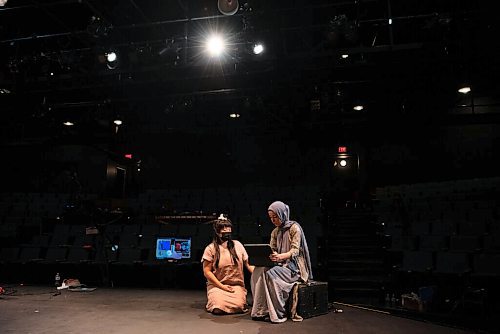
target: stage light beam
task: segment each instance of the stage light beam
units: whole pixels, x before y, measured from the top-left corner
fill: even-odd
[[[264,49],[264,48],[263,44],[259,43],[255,44],[253,48],[253,52],[255,55],[259,55],[259,54],[263,53]]]
[[[117,60],[117,56],[115,52],[110,52],[106,54],[106,57],[107,61],[111,63]]]
[[[209,37],[206,43],[206,49],[210,56],[215,57],[217,57],[221,55],[225,50],[225,42],[222,37],[221,37],[217,35],[212,35],[214,36]]]
[[[458,93],[459,92],[463,94],[466,94],[470,92],[471,90],[472,89],[468,86],[463,86],[465,87],[460,87],[462,88],[458,89]]]

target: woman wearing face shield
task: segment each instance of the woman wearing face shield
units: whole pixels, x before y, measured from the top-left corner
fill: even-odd
[[[206,310],[214,314],[222,314],[241,313],[247,311],[246,299],[247,291],[244,285],[244,266],[252,274],[254,266],[249,265],[247,252],[242,244],[238,241],[231,238],[232,224],[230,220],[221,215],[213,224],[214,232],[213,242],[206,247],[202,258],[203,272],[207,280],[207,299]]]

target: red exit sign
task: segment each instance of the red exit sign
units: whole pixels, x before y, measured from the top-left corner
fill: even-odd
[[[338,153],[347,153],[347,147],[345,146],[339,146],[338,149]]]

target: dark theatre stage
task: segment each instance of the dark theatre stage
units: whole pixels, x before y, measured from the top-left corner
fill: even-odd
[[[491,1],[445,0],[0,0],[0,333],[198,332],[237,333],[283,331],[302,333],[452,333],[467,332],[498,333],[500,308],[500,47],[500,21]],[[213,239],[212,221],[223,213],[233,222],[233,237],[245,244],[268,244],[273,226],[266,209],[276,200],[290,205],[290,219],[300,222],[306,237],[316,284],[301,290],[308,302],[331,312],[298,322],[278,325],[250,320],[250,315],[213,316],[204,311],[206,280],[200,263],[204,249]],[[77,279],[92,291],[55,290],[56,273],[63,279]],[[249,289],[249,272],[244,275]]]
[[[55,289],[44,287],[20,287],[15,295],[0,298],[0,330],[4,333],[149,333],[250,333],[354,333],[395,333],[404,332],[410,334],[423,333],[430,334],[473,333],[474,331],[462,330],[355,308],[343,307],[343,313],[331,313],[299,322],[289,321],[280,325],[258,321],[252,321],[249,314],[218,316],[212,315],[204,311],[205,295],[203,291],[175,290],[111,289],[99,289],[92,292],[82,292],[64,291],[59,295],[54,296]]]

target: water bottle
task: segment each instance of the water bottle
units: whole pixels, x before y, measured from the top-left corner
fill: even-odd
[[[61,277],[60,279],[60,274],[58,273],[56,273],[55,278],[55,286],[58,287],[61,285],[60,283]]]

